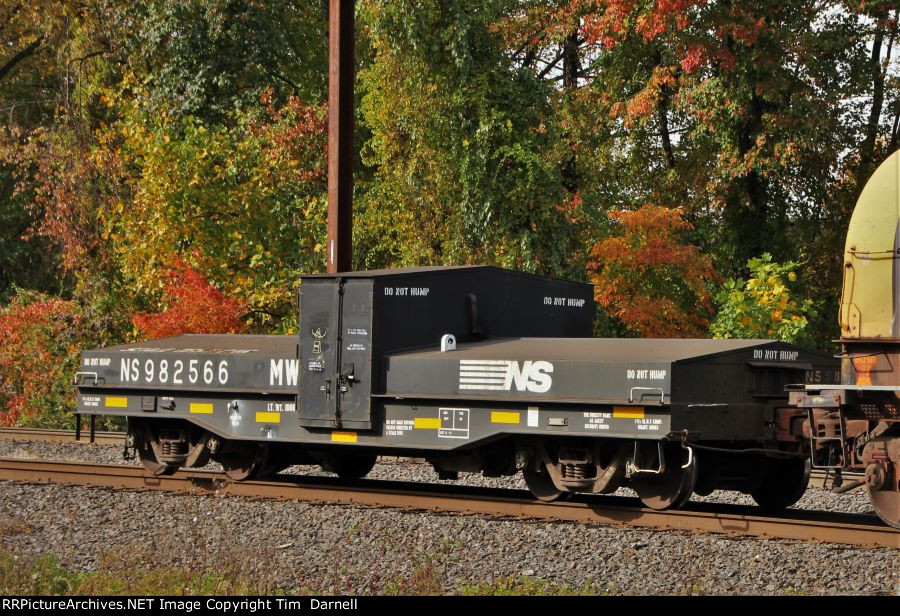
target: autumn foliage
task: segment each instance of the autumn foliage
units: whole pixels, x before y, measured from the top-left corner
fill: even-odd
[[[277,105],[267,89],[247,109],[231,112],[227,125],[211,125],[191,116],[174,121],[167,110],[144,110],[128,89],[108,92],[108,104],[121,118],[100,134],[105,146],[93,155],[99,170],[113,179],[108,208],[97,208],[98,225],[116,267],[128,280],[131,292],[156,294],[163,285],[171,286],[168,269],[173,258],[190,253],[193,267],[229,296],[247,304],[249,325],[259,328],[279,324],[294,313],[295,286],[301,272],[313,272],[324,267],[326,126],[323,106],[306,104],[294,96]],[[121,198],[122,187],[128,187],[129,198]]]
[[[78,364],[80,351],[91,342],[84,334],[86,323],[75,302],[33,294],[17,296],[7,307],[0,310],[0,426],[42,424],[41,418],[55,417],[58,422],[74,406],[69,384]]]
[[[710,256],[701,253],[698,247],[680,242],[678,234],[691,228],[681,209],[647,205],[635,211],[613,211],[608,217],[621,232],[594,245],[590,252],[591,260],[588,265],[595,288],[595,300],[613,316],[620,320],[629,332],[644,337],[702,337],[713,313],[712,295],[706,285],[718,277]]]
[[[727,279],[716,296],[717,316],[709,328],[714,338],[772,338],[792,343],[810,346],[814,344],[808,329],[809,320],[816,315],[817,308],[812,299],[797,299],[797,276],[795,271],[799,266],[797,262],[776,263],[770,253],[748,261],[749,278]]]
[[[228,298],[204,277],[183,260],[176,259],[168,275],[168,284],[164,292],[164,302],[168,307],[157,313],[145,313],[135,315],[132,320],[143,336],[154,339],[180,335],[186,333],[221,333],[234,334],[243,332],[247,327],[241,317],[246,311],[246,307],[236,300]]]

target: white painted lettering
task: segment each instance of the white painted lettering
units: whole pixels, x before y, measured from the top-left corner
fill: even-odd
[[[270,360],[270,386],[281,386],[283,381],[284,361],[283,359],[273,360]]]
[[[296,386],[298,381],[299,369],[300,363],[299,359],[287,359],[285,365],[287,386]]]

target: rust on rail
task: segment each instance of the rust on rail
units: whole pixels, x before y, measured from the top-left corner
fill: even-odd
[[[538,502],[525,491],[370,480],[338,484],[333,478],[283,475],[267,481],[229,482],[223,473],[211,471],[181,471],[171,476],[152,476],[141,467],[115,465],[36,461],[4,458],[0,460],[0,480],[97,486],[124,489],[198,493],[359,505],[537,520],[553,520],[600,524],[826,542],[871,547],[900,548],[900,532],[885,525],[873,516],[791,510],[777,517],[759,515],[757,509],[744,506],[696,503],[683,510],[657,511],[641,507],[635,499],[620,497],[593,497],[553,503]]]

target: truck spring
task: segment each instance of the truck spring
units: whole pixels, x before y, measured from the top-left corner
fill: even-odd
[[[183,441],[163,441],[161,444],[162,452],[163,456],[182,456],[188,454],[188,444]]]
[[[588,475],[588,464],[562,464],[562,476],[566,479],[585,479]]]

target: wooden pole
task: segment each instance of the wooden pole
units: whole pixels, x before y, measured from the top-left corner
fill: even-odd
[[[334,273],[349,271],[352,267],[352,228],[354,97],[355,57],[354,41],[355,37],[355,0],[329,0],[329,82],[328,105],[328,183],[327,272]]]

